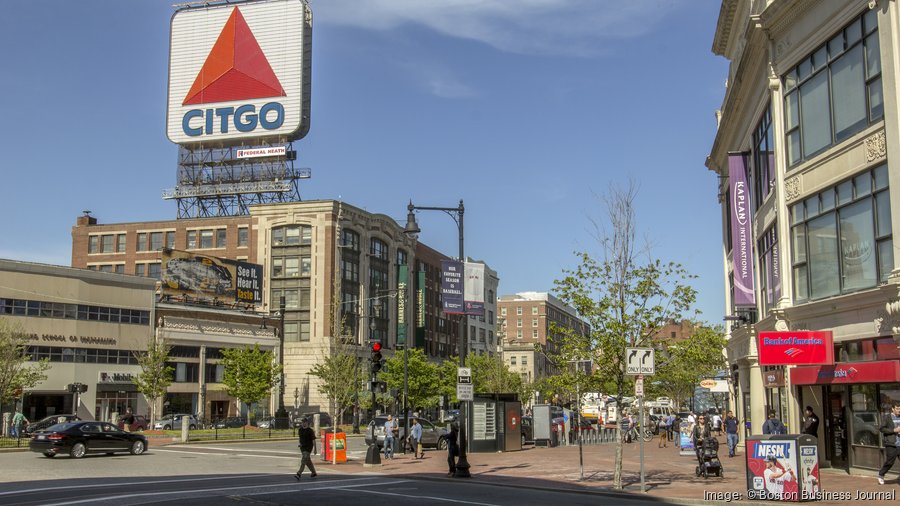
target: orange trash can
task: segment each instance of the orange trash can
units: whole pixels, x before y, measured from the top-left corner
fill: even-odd
[[[346,437],[344,432],[340,430],[335,433],[331,431],[327,431],[323,430],[323,438],[325,442],[323,455],[325,461],[329,462],[336,461],[336,463],[346,463]],[[333,451],[335,455],[331,455]]]

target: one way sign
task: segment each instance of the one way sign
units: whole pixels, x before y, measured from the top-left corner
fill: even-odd
[[[626,374],[631,375],[655,375],[654,350],[650,348],[626,348]]]

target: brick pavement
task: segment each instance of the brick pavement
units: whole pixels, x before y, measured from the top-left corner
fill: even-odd
[[[612,488],[615,444],[583,446],[584,480],[580,480],[579,452],[577,446],[566,446],[554,448],[536,448],[530,445],[521,451],[502,453],[481,453],[469,454],[470,471],[473,480],[520,487],[534,487],[554,489],[566,488],[605,493],[618,493]],[[728,459],[726,446],[722,443],[720,454],[724,469],[724,477],[695,477],[696,458],[692,455],[683,457],[672,444],[665,448],[659,448],[656,439],[645,444],[645,480],[648,496],[675,503],[690,504],[724,503],[728,494],[742,494],[741,498],[747,500],[745,464],[742,447],[737,457]],[[858,500],[857,494],[893,492],[893,500],[866,500],[864,496],[859,498],[865,504],[900,504],[900,484],[896,474],[883,486],[878,485],[874,472],[864,475],[850,475],[843,471],[824,469],[821,476],[822,491],[849,493],[849,497],[820,501],[819,504],[840,504],[852,500]],[[432,450],[426,452],[426,458],[417,460],[410,455],[399,454],[393,461],[383,461],[382,466],[364,466],[361,458],[337,467],[340,472],[375,472],[395,476],[422,477],[432,479],[446,479],[447,467],[446,452]],[[623,479],[626,493],[640,494],[639,443],[631,443],[624,446]],[[720,494],[715,501],[711,497],[710,493]],[[764,502],[752,501],[756,505]]]

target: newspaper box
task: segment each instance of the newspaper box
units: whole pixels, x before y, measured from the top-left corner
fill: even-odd
[[[324,447],[323,457],[325,461],[330,462],[334,461],[337,463],[346,463],[346,437],[343,431],[337,430],[339,431],[335,433],[331,431],[323,431]],[[331,454],[335,451],[335,455]]]
[[[819,469],[817,438],[807,435],[753,435],[746,438],[747,499],[759,499],[773,501],[804,501],[817,500],[821,489]]]

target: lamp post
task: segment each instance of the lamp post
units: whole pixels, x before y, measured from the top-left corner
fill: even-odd
[[[416,206],[410,201],[408,208],[408,220],[404,231],[408,234],[418,234],[421,230],[416,222],[414,210],[425,210],[442,211],[449,215],[457,224],[459,239],[459,262],[465,262],[464,245],[464,205],[461,198],[457,208]],[[466,452],[467,446],[466,424],[468,413],[468,401],[461,401],[459,444],[460,452],[455,474],[456,477],[470,477],[470,465],[467,460]],[[467,318],[464,313],[461,322],[461,331],[458,338],[460,367],[465,367],[465,361],[467,350],[466,345]]]
[[[278,402],[278,409],[276,413],[276,428],[284,429],[288,427],[288,414],[284,405],[285,385],[284,362],[284,326],[286,302],[283,294],[279,301],[279,356],[280,376]]]

